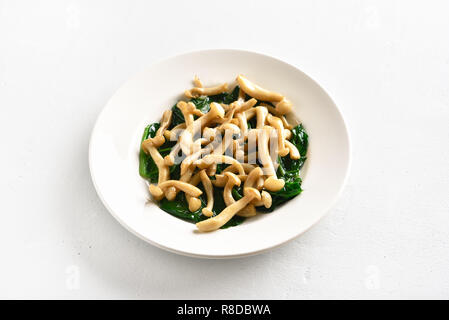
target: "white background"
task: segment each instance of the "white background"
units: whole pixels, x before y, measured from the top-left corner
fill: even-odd
[[[0,1],[0,254],[0,298],[239,298],[449,298],[449,5],[447,1],[154,1]],[[231,48],[253,50],[280,58],[299,67],[324,87],[340,107],[348,123],[353,144],[353,166],[349,181],[341,199],[328,216],[304,235],[282,247],[261,255],[233,260],[202,260],[180,256],[157,249],[136,238],[117,223],[99,201],[90,179],[87,157],[89,137],[96,117],[114,91],[132,75],[158,60],[178,53],[207,48]]]

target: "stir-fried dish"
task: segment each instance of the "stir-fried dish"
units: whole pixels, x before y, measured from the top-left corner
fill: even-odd
[[[252,217],[259,213],[269,212],[302,192],[301,185],[300,171],[306,159],[308,137],[303,127],[292,114],[293,104],[283,95],[260,87],[240,74],[237,78],[237,85],[229,92],[227,83],[213,87],[204,87],[199,78],[195,77],[193,88],[185,91],[186,100],[177,102],[170,110],[165,111],[160,122],[148,125],[144,131],[139,158],[140,162],[139,174],[149,182],[149,192],[161,209],[177,217],[194,222],[200,231],[211,231],[237,225],[243,222],[245,218]]]

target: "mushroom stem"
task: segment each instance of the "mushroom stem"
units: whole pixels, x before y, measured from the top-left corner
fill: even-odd
[[[264,127],[266,120],[269,115],[268,111],[266,107],[256,107],[257,122],[256,127],[257,129],[261,129]]]
[[[281,179],[277,179],[275,170],[272,158],[271,158],[268,150],[269,138],[272,128],[270,127],[266,127],[260,131],[258,142],[258,153],[259,159],[264,168],[264,174],[269,177],[265,180],[264,187],[270,191],[274,192],[279,190],[283,188],[285,181]]]
[[[260,194],[256,189],[250,188],[247,193],[243,198],[239,200],[227,207],[219,214],[206,220],[197,223],[196,225],[199,230],[203,232],[212,231],[218,229],[228,222],[234,215],[245,207],[249,203],[254,199],[260,199]]]
[[[284,97],[284,96],[278,93],[272,92],[262,88],[248,80],[247,78],[242,75],[237,76],[237,81],[240,87],[246,93],[250,96],[258,100],[265,101],[276,102],[281,101]]]
[[[300,154],[298,150],[295,145],[290,142],[291,141],[285,140],[285,146],[289,149],[290,157],[291,159],[295,160],[300,159]]]
[[[239,174],[244,175],[245,175],[244,169],[243,168],[241,164],[235,159],[231,157],[223,155],[215,154],[210,154],[201,159],[194,162],[194,164],[198,166],[200,169],[204,169],[210,166],[211,164],[216,163],[220,163],[233,164],[237,167]]]
[[[200,96],[207,96],[216,95],[227,91],[228,87],[227,83],[223,83],[223,84],[218,86],[206,88],[202,87],[195,87],[189,90],[185,90],[185,95],[189,98],[196,98]]]
[[[205,170],[201,170],[200,173],[200,177],[207,196],[207,203],[206,207],[202,209],[202,213],[207,217],[211,217],[213,214],[212,210],[214,202],[213,193],[213,187],[211,181],[207,175]]]
[[[226,205],[229,206],[235,202],[235,201],[232,195],[232,190],[234,186],[240,186],[241,182],[241,180],[234,174],[230,172],[226,172],[225,175],[227,177],[227,181],[225,187],[224,186],[223,198]]]
[[[200,196],[203,192],[198,188],[188,183],[177,180],[168,180],[158,185],[161,189],[164,189],[172,186],[177,188],[189,195],[196,197]]]
[[[145,152],[150,154],[158,169],[158,185],[166,181],[170,178],[170,174],[169,169],[164,160],[157,149],[152,142],[147,139],[142,143],[142,147]],[[149,188],[150,193],[154,196],[156,200],[161,200],[160,192],[155,187]]]
[[[189,208],[190,211],[193,212],[197,211],[201,206],[201,204],[202,204],[200,199],[189,195],[190,194],[185,194],[187,202],[188,202]],[[189,182],[191,185],[196,186],[200,183],[201,179],[200,176],[200,172],[198,172],[192,177],[191,177]]]
[[[288,154],[290,150],[286,148],[284,142],[286,140],[285,137],[283,124],[281,119],[270,114],[268,114],[267,119],[271,126],[272,125],[275,129],[276,127],[278,143],[278,148],[277,153],[282,157]]]

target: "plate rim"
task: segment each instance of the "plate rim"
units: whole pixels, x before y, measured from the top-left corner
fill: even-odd
[[[126,79],[114,92],[97,115],[89,140],[88,153],[88,161],[90,176],[96,192],[102,203],[111,215],[118,221],[121,226],[140,239],[156,247],[172,253],[190,257],[208,259],[228,259],[252,256],[266,252],[281,246],[297,238],[309,230],[325,217],[334,206],[342,194],[347,184],[350,174],[352,166],[352,142],[349,127],[342,111],[324,88],[316,81],[306,73],[293,64],[271,55],[255,51],[241,49],[218,48],[214,49],[206,49],[186,51],[163,58],[158,59]],[[214,52],[230,52],[250,54],[254,54],[280,62],[289,66],[302,73],[307,79],[315,84],[327,97],[332,103],[341,119],[344,130],[346,134],[348,149],[348,160],[343,180],[338,190],[329,204],[324,210],[321,217],[305,229],[297,234],[276,244],[260,249],[244,253],[234,254],[201,254],[188,252],[165,246],[145,237],[128,226],[110,207],[104,198],[96,181],[92,166],[93,149],[92,144],[93,139],[97,131],[100,120],[108,108],[109,103],[113,100],[118,91],[127,83],[153,67],[166,61],[184,56],[195,54],[211,53]]]

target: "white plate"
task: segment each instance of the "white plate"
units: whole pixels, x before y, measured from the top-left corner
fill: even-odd
[[[350,146],[348,132],[341,114],[332,100],[320,86],[305,74],[293,66],[271,57],[251,52],[234,50],[207,50],[180,55],[157,63],[131,79],[116,92],[98,117],[90,140],[89,161],[92,179],[99,196],[106,207],[121,224],[136,235],[154,245],[176,253],[199,257],[216,258],[238,257],[259,253],[282,244],[298,236],[322,218],[340,194],[348,174],[350,163]],[[231,83],[240,72],[261,86],[283,94],[294,103],[296,116],[301,120],[309,135],[308,158],[302,172],[304,192],[273,212],[256,216],[238,226],[209,233],[198,233],[194,224],[176,218],[158,208],[156,204],[150,202],[146,184],[138,173],[138,155],[142,131],[147,124],[159,121],[163,111],[172,106],[180,99],[184,90],[191,87],[193,76],[198,75],[205,85],[214,85],[227,81]]]

